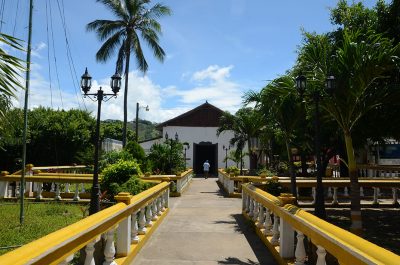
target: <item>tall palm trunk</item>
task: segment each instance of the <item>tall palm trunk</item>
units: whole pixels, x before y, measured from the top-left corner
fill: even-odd
[[[126,145],[127,139],[127,111],[128,87],[128,81],[130,58],[130,46],[129,41],[127,41],[126,46],[127,46],[126,51],[126,56],[125,75],[125,81],[124,100],[124,113],[123,132],[122,137],[123,137],[122,141],[123,143],[123,147],[127,146]]]
[[[293,159],[291,154],[290,145],[289,141],[287,139],[285,140],[287,152],[289,164],[289,170],[291,182],[291,192],[293,196],[297,199],[296,178],[294,166]]]
[[[356,163],[352,141],[352,138],[350,132],[345,132],[344,134],[348,159],[348,168],[350,181],[351,195],[351,223],[352,221],[351,231],[359,236],[362,232],[362,220],[361,215],[360,192],[360,188],[358,180],[357,172]]]

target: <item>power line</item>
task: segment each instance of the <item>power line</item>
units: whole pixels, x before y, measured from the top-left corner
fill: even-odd
[[[64,109],[64,107],[62,95],[60,87],[60,82],[59,75],[58,71],[56,54],[55,49],[54,35],[53,24],[53,18],[52,14],[51,1],[49,1],[50,26],[52,39],[52,42],[53,56],[55,68],[59,92],[61,101],[62,109]]]
[[[51,68],[50,63],[51,65],[50,56],[50,51],[49,32],[48,23],[49,25],[48,10],[47,0],[46,3],[46,23],[47,41],[48,47],[47,52],[48,64],[48,68],[49,84],[51,100],[51,106],[53,109],[53,98],[52,85],[51,72]]]
[[[17,0],[16,9],[14,24],[13,28],[13,32],[12,36],[15,36],[15,32],[17,23],[18,19],[17,21],[18,16],[19,4],[19,2],[21,1]]]
[[[3,20],[4,14],[5,0],[2,0],[0,8],[1,17],[0,15],[0,32],[2,32],[2,27],[4,22]]]
[[[85,110],[87,110],[85,103],[82,97],[78,97],[79,94],[80,96],[80,90],[78,89],[77,91],[77,87],[79,87],[79,82],[77,76],[75,67],[68,38],[66,22],[65,15],[65,11],[64,4],[63,0],[62,0],[62,4],[60,7],[60,3],[59,0],[57,0],[58,7],[62,22],[64,33],[66,45],[67,56],[69,67],[74,89],[75,89],[75,93],[79,107],[80,108],[79,98],[80,99],[81,99],[83,103]]]

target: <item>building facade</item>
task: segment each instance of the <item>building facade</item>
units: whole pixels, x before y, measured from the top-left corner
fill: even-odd
[[[140,143],[147,153],[154,143],[161,143],[165,141],[165,135],[167,134],[169,139],[174,139],[177,134],[179,142],[189,144],[186,153],[186,166],[193,168],[196,174],[202,174],[202,165],[207,159],[210,164],[210,173],[215,175],[218,168],[224,168],[226,164],[224,160],[227,152],[223,149],[223,146],[228,147],[230,140],[234,136],[233,131],[224,131],[217,137],[217,130],[219,126],[219,120],[223,113],[220,109],[207,102],[199,106],[170,120],[161,123],[158,127],[164,137]],[[248,168],[249,162],[248,156],[244,156],[244,168]],[[228,159],[227,166],[237,165],[232,161]],[[243,151],[247,151],[247,145]],[[235,150],[231,146],[230,151]]]

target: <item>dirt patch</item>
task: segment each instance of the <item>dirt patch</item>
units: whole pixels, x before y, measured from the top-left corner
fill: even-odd
[[[363,231],[363,238],[375,244],[391,251],[400,256],[400,209],[391,209],[362,209]],[[350,209],[327,209],[327,221],[328,221],[344,229],[349,230],[351,224],[350,215]]]

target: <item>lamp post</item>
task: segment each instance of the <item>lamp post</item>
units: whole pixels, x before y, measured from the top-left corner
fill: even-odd
[[[320,114],[319,103],[321,96],[319,92],[315,91],[312,95],[313,100],[315,105],[315,149],[317,172],[316,194],[315,209],[315,214],[319,217],[325,219],[326,217],[326,213],[324,203],[324,191],[322,183],[322,180],[324,173],[322,170],[321,149],[320,136]],[[307,86],[307,78],[303,75],[301,75],[296,78],[296,87],[299,93],[302,98],[304,97],[304,93]],[[325,90],[328,94],[332,94],[335,86],[335,76],[330,76],[326,78]]]
[[[88,93],[91,87],[91,81],[92,77],[88,74],[87,67],[84,73],[81,78],[81,87],[83,92],[84,97],[88,97],[92,100],[98,102],[97,119],[96,123],[95,140],[94,162],[93,183],[91,192],[91,196],[89,212],[90,215],[95,213],[100,210],[100,190],[98,178],[98,170],[99,148],[99,135],[100,127],[101,105],[102,101],[107,101],[112,98],[117,96],[121,86],[121,77],[117,72],[112,76],[110,84],[113,93],[111,94],[104,93],[100,86],[98,93]]]
[[[149,106],[143,107],[139,106],[139,102],[137,102],[136,107],[136,114],[135,133],[136,133],[135,138],[135,139],[138,144],[138,125],[139,119],[138,121],[139,115],[139,110],[140,108],[144,108],[147,111],[149,111]]]
[[[189,143],[185,142],[184,144],[183,142],[184,150],[184,154],[185,166],[185,170],[186,168],[186,162],[187,160],[186,151],[190,149],[190,147]]]
[[[225,164],[225,169],[227,169],[227,162],[228,158],[226,157],[228,156],[227,153],[229,149],[230,151],[230,146],[229,144],[227,148],[224,144],[223,146],[223,150],[225,151],[225,161],[226,159]]]
[[[169,139],[169,136],[167,132],[166,131],[165,136],[166,142],[170,145],[170,149],[169,162],[169,167],[168,174],[171,174],[172,172],[172,165],[171,160],[173,148],[174,141],[173,139]],[[179,137],[176,131],[175,136],[175,141],[177,142],[179,139]]]

